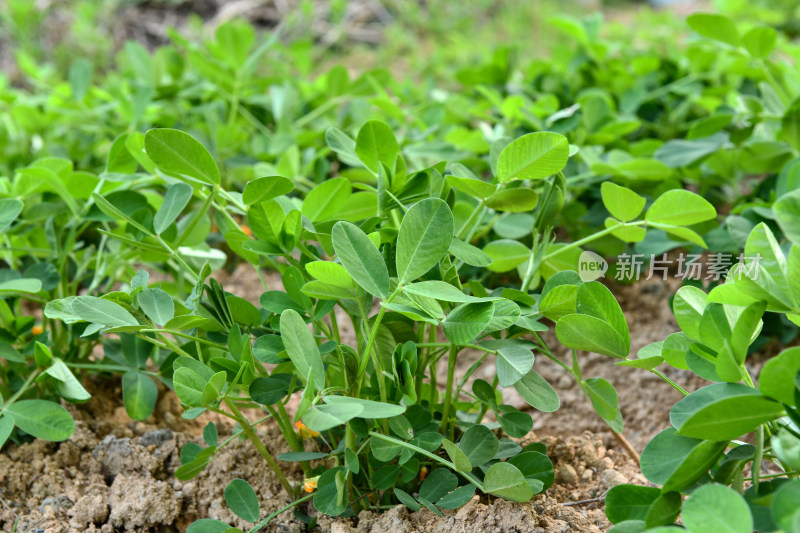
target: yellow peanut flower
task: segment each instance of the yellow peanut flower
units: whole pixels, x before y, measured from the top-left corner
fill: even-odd
[[[310,493],[317,489],[317,483],[319,476],[317,476],[312,478],[304,479],[303,486],[305,491]]]
[[[298,421],[296,424],[302,438],[310,438],[319,437],[321,434],[308,428],[302,421]]]

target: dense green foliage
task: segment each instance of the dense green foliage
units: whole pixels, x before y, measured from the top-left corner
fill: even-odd
[[[87,373],[121,375],[124,405],[131,418],[143,421],[155,408],[159,381],[175,392],[189,420],[211,410],[236,421],[234,433],[222,436],[213,423],[204,430],[204,444],[183,447],[178,479],[196,477],[234,438],[248,438],[297,504],[312,499],[316,511],[338,517],[401,503],[411,509],[457,509],[478,492],[524,503],[553,484],[553,467],[542,444],[518,445],[534,424],[533,415],[503,403],[503,388],[513,388],[534,410],[557,411],[559,395],[535,369],[535,357],[550,357],[575,379],[598,415],[617,434],[625,429],[617,392],[607,380],[582,374],[579,351],[606,355],[626,371],[653,371],[687,396],[670,410],[672,426],[653,439],[641,456],[642,474],[660,488],[620,485],[607,493],[606,512],[616,531],[675,529],[676,518],[690,531],[800,531],[800,350],[789,347],[766,364],[758,380],[751,379],[745,359],[771,336],[788,343],[800,322],[800,165],[800,82],[790,28],[771,21],[780,8],[764,2],[754,14],[771,24],[700,13],[679,22],[665,15],[642,15],[667,25],[663,36],[628,31],[597,16],[548,18],[547,29],[561,37],[548,58],[527,58],[512,47],[500,47],[477,62],[457,64],[449,81],[419,71],[420,80],[376,67],[354,76],[342,65],[311,74],[315,48],[282,44],[278,34],[261,36],[245,21],[227,22],[207,40],[170,34],[172,43],[151,52],[133,41],[123,46],[112,69],[101,61],[70,57],[66,71],[34,61],[37,52],[23,39],[17,52],[21,80],[0,79],[0,262],[0,446],[32,437],[62,442],[75,426],[60,400],[78,403],[91,398],[79,378]],[[740,254],[744,259],[721,284],[682,286],[672,303],[680,331],[631,355],[628,322],[610,289],[579,271],[581,252],[659,254],[675,249]],[[282,287],[266,286],[255,305],[221,287],[211,274],[240,265],[280,272]],[[233,478],[224,493],[230,509],[258,531],[268,520],[248,482]],[[689,395],[658,369],[664,364],[712,382]],[[274,456],[256,428],[275,423],[292,451]],[[23,35],[33,13],[15,1],[5,15]],[[201,519],[190,532],[227,531],[230,525]],[[282,465],[299,461],[305,479],[289,479]],[[568,363],[558,358],[553,338],[573,355]],[[471,379],[486,364],[493,380]],[[301,399],[295,414],[285,409],[292,395]],[[465,371],[456,363],[472,356]]]

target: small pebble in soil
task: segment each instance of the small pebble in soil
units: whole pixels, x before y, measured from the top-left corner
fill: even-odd
[[[557,477],[560,482],[567,484],[574,484],[578,481],[578,476],[576,471],[574,467],[568,464],[565,464],[560,467],[557,474]]]
[[[603,472],[601,479],[602,483],[605,488],[609,489],[613,487],[628,482],[624,475],[617,471],[612,469]]]
[[[164,442],[171,440],[173,436],[172,432],[168,429],[161,429],[157,430],[151,431],[144,433],[140,439],[140,444],[143,446],[159,445]]]

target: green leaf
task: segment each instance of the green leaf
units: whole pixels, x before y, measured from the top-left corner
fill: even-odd
[[[314,298],[324,300],[357,299],[356,293],[352,290],[331,285],[315,280],[311,281],[306,283],[301,288],[301,292],[305,295]]]
[[[679,434],[694,438],[716,440],[732,440],[752,431],[760,424],[783,416],[783,409],[780,404],[764,396],[757,390],[741,384],[729,383],[719,383],[704,387],[684,398],[674,405],[670,412],[670,421],[678,430]]]
[[[774,202],[772,206],[772,210],[781,229],[790,240],[796,243],[800,243],[800,189],[796,189],[783,195]]]
[[[493,194],[497,188],[497,185],[476,178],[471,176],[449,175],[446,178],[447,183],[455,189],[476,198],[484,199]]]
[[[161,325],[167,324],[174,316],[174,302],[171,296],[163,290],[158,288],[147,288],[138,293],[137,299],[140,307],[147,317],[155,323]]]
[[[386,123],[376,120],[370,120],[363,125],[357,135],[355,146],[355,153],[368,169],[377,174],[381,164],[393,169],[399,150],[399,146],[392,130]]]
[[[260,514],[260,505],[255,491],[249,483],[241,479],[235,479],[226,486],[224,493],[225,500],[230,509],[239,517],[249,522],[254,522],[258,521]]]
[[[11,434],[14,428],[14,419],[10,416],[0,416],[0,450],[4,446]]]
[[[465,453],[451,441],[447,439],[443,439],[442,444],[446,451],[450,459],[454,464],[457,471],[470,473],[474,467]]]
[[[294,309],[286,309],[281,313],[280,322],[281,337],[283,341],[288,355],[303,380],[307,380],[313,372],[315,390],[322,390],[325,386],[325,370],[320,352],[315,340],[301,316]],[[305,386],[311,386],[310,382]]]
[[[505,433],[514,438],[523,438],[530,432],[533,426],[533,420],[531,415],[517,410],[502,414],[498,417],[498,421]]]
[[[716,152],[722,148],[728,140],[728,134],[721,132],[710,136],[693,140],[677,139],[669,140],[658,149],[655,154],[656,158],[671,168],[679,168],[688,166]]]
[[[332,220],[346,203],[351,195],[351,186],[349,180],[345,178],[334,178],[327,180],[320,184],[315,186],[307,195],[303,202],[302,209],[302,214],[313,222]]]
[[[538,194],[531,189],[523,187],[518,187],[501,190],[491,195],[486,201],[486,206],[499,211],[510,212],[515,213],[532,211],[536,206],[538,202]]]
[[[360,470],[360,465],[358,457],[354,451],[348,448],[349,449],[345,449],[345,460],[347,467],[352,473],[357,475]]]
[[[221,181],[220,173],[217,165],[213,158],[203,145],[187,133],[175,129],[162,128],[149,130],[144,137],[145,150],[150,159],[167,172],[188,177],[203,183],[211,185],[218,185]]]
[[[219,443],[219,435],[217,426],[214,422],[210,422],[203,428],[203,438],[205,442],[208,446],[212,446],[216,447]]]
[[[123,400],[127,413],[132,420],[144,420],[151,414],[156,404],[158,392],[157,387],[153,380],[148,376],[139,372],[133,371],[129,371],[122,376],[122,390]]]
[[[601,186],[601,194],[603,203],[610,214],[620,221],[625,222],[634,220],[638,217],[645,205],[646,199],[627,188],[619,186],[609,181],[604,181]]]
[[[177,218],[189,202],[193,194],[193,190],[191,186],[185,183],[175,183],[168,188],[161,206],[154,216],[153,221],[153,226],[155,233],[159,235],[165,231]]]
[[[492,460],[496,454],[499,448],[499,441],[495,434],[485,426],[481,425],[475,425],[467,429],[459,442],[458,446],[473,466],[478,467]]]
[[[456,344],[468,344],[472,342],[476,336],[486,329],[494,314],[494,304],[491,302],[479,302],[477,303],[467,303],[460,305],[453,310],[442,323],[445,334],[450,341]]]
[[[4,412],[4,418],[8,416],[12,417],[16,426],[22,430],[36,438],[54,442],[66,441],[72,434],[75,426],[74,421],[66,409],[55,403],[44,400],[34,399],[32,400],[22,400],[6,406]]]
[[[727,441],[701,440],[678,435],[677,430],[673,428],[668,428],[657,435],[650,441],[642,452],[640,464],[643,475],[653,483],[662,485],[665,491],[676,490],[680,491],[690,486],[707,473],[710,468],[715,464],[724,452],[727,446]]]
[[[288,395],[291,378],[288,374],[273,374],[272,376],[266,377],[259,377],[253,380],[249,387],[249,391],[251,399],[256,402],[263,405],[272,405],[280,401]],[[261,361],[262,357],[255,356]],[[281,377],[286,378],[290,379],[281,379]]]
[[[500,182],[507,182],[513,179],[525,179],[532,180],[545,178],[561,171],[566,165],[569,155],[569,144],[566,137],[556,133],[548,132],[537,132],[527,134],[514,140],[504,147],[500,154],[497,165],[497,177]]]
[[[525,245],[515,240],[505,239],[500,239],[487,244],[483,250],[493,261],[488,270],[496,272],[505,272],[513,269],[524,262],[529,260],[531,252]]]
[[[691,192],[681,189],[674,189],[666,192],[657,198],[647,211],[645,217],[648,222],[680,226],[688,226],[716,218],[716,212],[712,204],[702,197]]]
[[[709,531],[731,533],[753,533],[753,520],[747,503],[743,497],[731,488],[717,484],[709,484],[701,487],[692,493],[690,497],[683,503],[683,523],[690,532],[697,533],[704,533]]]
[[[616,329],[607,322],[594,316],[582,314],[573,314],[562,317],[556,324],[555,331],[560,343],[570,348],[606,355],[611,357],[626,358],[629,352],[628,341]]]
[[[662,494],[654,501],[645,518],[646,527],[651,528],[659,526],[667,526],[674,523],[680,513],[683,501],[680,493],[676,492],[666,492],[662,491]]]
[[[520,306],[513,301],[505,299],[494,302],[494,311],[492,319],[486,329],[487,332],[491,332],[504,330],[519,322],[521,315]]]
[[[200,519],[192,523],[188,528],[186,533],[228,533],[231,528],[228,524],[214,519]]]
[[[547,292],[543,294],[539,304],[539,312],[544,316],[552,320],[557,321],[565,316],[576,312],[576,304],[579,285],[567,284],[562,284],[554,287]],[[556,276],[549,278],[552,280]]]
[[[387,465],[372,471],[371,482],[372,487],[378,490],[387,490],[391,488],[399,481],[401,470],[401,466],[396,464],[394,465]]]
[[[620,226],[619,221],[610,217],[605,219],[604,224],[605,228],[609,229],[614,228],[611,234],[622,241],[630,243],[641,242],[645,237],[647,233],[646,227],[638,226]]]
[[[476,488],[474,484],[469,484],[457,488],[455,490],[439,499],[436,503],[436,505],[444,509],[452,510],[457,509],[466,504],[470,500],[471,500],[475,492]]]
[[[464,303],[483,302],[501,300],[499,297],[491,297],[483,298],[467,295],[460,290],[449,283],[437,280],[431,280],[414,283],[406,286],[402,289],[405,292],[448,302]]]
[[[673,301],[673,311],[678,325],[687,335],[693,339],[700,340],[700,326],[704,311],[707,305],[706,300],[706,293],[696,287],[687,285],[679,289],[676,294]]]
[[[413,512],[419,511],[421,508],[420,504],[410,495],[404,491],[398,488],[394,488],[394,493],[400,502]]]
[[[760,26],[752,29],[745,34],[742,39],[742,43],[752,57],[763,59],[769,56],[772,52],[775,46],[777,39],[777,31],[771,27],[765,26]]]
[[[361,229],[348,222],[338,222],[332,229],[332,242],[335,250],[344,267],[357,284],[374,296],[385,300],[389,296],[390,284],[388,271],[382,256],[374,244]]]
[[[302,418],[303,423],[310,429],[314,431],[321,432],[343,424],[352,419],[359,416],[363,413],[364,409],[362,405],[355,403],[346,403],[344,404],[325,404],[312,407]]]
[[[93,66],[91,61],[84,57],[79,57],[71,63],[68,74],[68,80],[71,88],[72,94],[76,101],[83,101],[91,85],[93,70]]]
[[[781,529],[787,533],[798,533],[800,530],[800,508],[797,504],[800,499],[800,480],[795,479],[785,483],[775,492],[772,501],[772,515],[776,523]]]
[[[24,206],[23,202],[15,198],[5,198],[0,200],[0,232],[5,231],[21,212]]]
[[[617,417],[619,410],[617,393],[613,386],[609,382],[602,378],[594,377],[585,380],[586,387],[592,404],[595,410],[601,418],[612,422]]]
[[[740,38],[739,33],[733,20],[726,16],[717,14],[707,13],[697,13],[687,17],[687,23],[691,28],[702,36],[728,44],[737,48],[740,43]]]
[[[351,166],[359,166],[360,162],[355,151],[356,142],[344,132],[339,129],[334,127],[330,127],[325,132],[325,137],[326,143],[339,157],[340,161]]]
[[[290,193],[294,188],[294,184],[290,179],[280,176],[268,176],[254,179],[246,184],[242,194],[242,202],[248,206],[269,200]]]
[[[18,278],[0,282],[0,295],[22,293],[34,294],[42,290],[42,284],[41,280],[33,278]]]
[[[403,414],[406,410],[405,406],[352,397],[331,395],[324,398],[327,405],[344,406],[360,406],[363,410],[357,417],[364,418],[376,419],[393,417]]]
[[[630,349],[630,335],[625,317],[618,303],[609,289],[597,281],[592,281],[581,284],[578,290],[576,300],[576,309],[578,313],[592,316],[608,323],[619,335],[625,344],[626,357]]]
[[[425,500],[434,503],[457,488],[458,484],[458,479],[455,474],[444,468],[436,468],[430,472],[420,487],[419,493],[420,501]]]
[[[210,379],[205,377],[193,369],[188,367],[182,367],[176,369],[173,375],[173,388],[180,401],[190,407],[199,407],[203,405],[203,392]]]
[[[485,267],[491,265],[493,260],[490,256],[480,249],[457,238],[453,238],[448,251],[459,260],[469,265],[479,267]]]
[[[526,502],[530,500],[534,492],[518,468],[509,463],[498,462],[492,465],[487,471],[484,480],[484,488],[486,492],[512,501],[521,502]]]
[[[500,340],[481,341],[480,345],[489,349],[497,351],[496,368],[497,376],[501,387],[510,387],[522,379],[532,368],[534,361],[534,355],[530,349],[517,343]]]
[[[786,258],[776,238],[768,226],[762,222],[755,226],[748,237],[745,247],[745,256],[749,262],[756,262],[757,271],[751,272],[752,280],[746,276],[733,276],[737,286],[741,286],[750,296],[760,300],[768,300],[770,310],[784,306],[791,309],[797,306],[798,297],[794,296],[792,288],[794,284],[789,278]]]
[[[554,468],[551,460],[543,453],[535,451],[525,451],[507,460],[508,462],[518,468],[522,473],[529,485],[533,488],[535,493],[542,492],[554,484]]]
[[[543,412],[554,412],[560,407],[560,400],[556,392],[544,378],[535,371],[531,369],[521,380],[513,385],[516,390],[529,405]]]
[[[167,324],[164,325],[164,328],[170,330],[186,330],[195,328],[208,323],[210,319],[196,315],[179,315],[170,320]]]
[[[315,261],[306,263],[305,267],[308,274],[318,280],[327,284],[346,289],[355,289],[356,285],[353,279],[341,264],[330,261]]]
[[[788,405],[796,405],[796,393],[795,378],[800,370],[800,347],[794,347],[784,350],[765,364],[758,378],[758,386],[761,393]]]
[[[624,521],[633,520],[644,520],[653,503],[657,500],[661,492],[657,487],[648,487],[626,484],[620,484],[611,488],[606,495],[605,499],[606,515],[612,523],[617,524]]]
[[[370,437],[370,451],[374,458],[382,462],[386,462],[394,460],[400,453],[402,449],[402,446],[394,442],[390,441],[374,436]]]
[[[117,327],[124,326],[134,326],[139,325],[138,321],[126,310],[119,305],[111,301],[91,296],[78,296],[72,301],[71,306],[73,313],[81,319],[91,323],[99,324],[103,326]]]
[[[438,198],[427,198],[417,203],[408,210],[402,220],[397,238],[396,253],[396,265],[400,284],[403,285],[420,277],[436,265],[446,253],[452,241],[454,233],[454,221],[452,213],[446,203]]]
[[[796,471],[800,470],[800,439],[786,429],[781,429],[777,434],[772,436],[770,442],[773,448],[775,454],[782,462],[786,466]]]
[[[56,387],[60,395],[66,399],[73,402],[84,402],[91,398],[91,396],[62,360],[58,358],[53,358],[48,348],[46,357],[48,360],[52,360],[52,364],[47,368],[45,372],[58,381]],[[36,351],[45,346],[40,343],[36,342]],[[38,364],[42,358],[37,354],[36,358]]]

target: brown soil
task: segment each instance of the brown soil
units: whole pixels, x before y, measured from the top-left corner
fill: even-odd
[[[190,441],[201,442],[200,433],[208,419],[187,422],[180,417],[181,409],[171,393],[162,394],[155,413],[145,422],[130,422],[121,404],[119,382],[89,383],[94,398],[82,406],[69,406],[77,422],[75,434],[66,442],[57,444],[38,441],[21,446],[8,445],[0,454],[0,529],[11,532],[16,521],[18,531],[55,532],[100,531],[182,531],[197,518],[217,518],[247,529],[251,524],[237,522],[224,503],[223,488],[235,477],[246,479],[258,490],[263,517],[290,502],[273,475],[247,442],[234,443],[223,449],[208,469],[193,481],[181,482],[172,477],[179,464],[179,447]],[[524,441],[543,440],[556,469],[556,485],[526,505],[476,497],[464,507],[440,518],[425,510],[410,514],[401,506],[379,515],[365,511],[347,520],[318,516],[320,530],[340,532],[395,531],[602,531],[609,526],[602,509],[602,497],[609,488],[620,483],[646,484],[635,465],[597,416],[570,376],[546,357],[538,355],[535,368],[553,384],[562,399],[562,407],[555,414],[534,413],[535,429]],[[626,422],[625,434],[639,452],[653,435],[668,426],[668,408],[681,396],[658,378],[643,370],[615,366],[610,358],[582,355],[583,376],[603,376],[617,387]],[[665,302],[675,288],[659,279],[613,288],[629,320],[633,352],[645,345],[664,338],[677,328]],[[234,273],[216,275],[226,289],[255,301],[264,289],[252,269],[242,265]],[[302,531],[305,526],[288,511],[269,524],[267,531]],[[274,454],[287,451],[275,427],[262,427],[263,440]],[[670,376],[690,391],[701,385],[676,372]],[[511,391],[505,401],[525,409],[525,403]],[[280,279],[272,273],[265,280],[270,289],[279,289]],[[289,473],[294,484],[303,482],[300,470]],[[463,366],[470,365],[468,353],[464,353]],[[566,361],[567,353],[554,352]],[[223,433],[231,427],[220,423]],[[314,514],[309,505],[302,512]]]
[[[182,421],[173,394],[163,394],[154,414],[145,422],[131,422],[119,404],[119,383],[107,381],[92,385],[93,398],[83,406],[68,406],[76,420],[75,434],[64,443],[35,442],[20,446],[8,445],[0,455],[0,530],[9,531],[56,533],[131,531],[183,532],[194,519],[215,518],[246,528],[251,525],[236,519],[224,504],[223,489],[234,478],[249,480],[260,496],[262,517],[290,503],[278,482],[248,442],[236,442],[223,449],[209,467],[195,479],[184,483],[172,477],[179,464],[179,449],[189,441],[199,442],[202,423]],[[410,514],[401,506],[380,515],[365,511],[349,521],[319,516],[319,528],[323,531],[351,532],[384,531],[528,531],[603,531],[608,525],[599,500],[610,487],[623,482],[645,483],[630,460],[620,449],[606,449],[599,437],[588,433],[562,439],[544,437],[555,466],[557,481],[551,489],[526,505],[476,497],[464,507],[440,518],[425,510]],[[270,523],[266,531],[302,531],[304,526],[289,510]],[[262,439],[275,454],[288,451],[274,426],[261,429]],[[290,470],[288,475],[296,483],[302,482],[302,472]],[[534,441],[538,438],[531,433],[524,441]],[[302,511],[314,514],[309,505]]]

